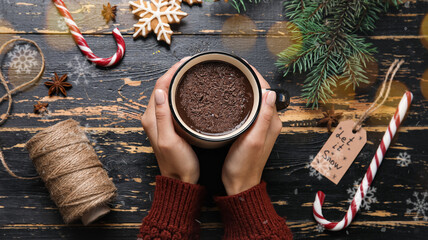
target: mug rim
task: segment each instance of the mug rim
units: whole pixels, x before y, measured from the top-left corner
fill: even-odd
[[[221,142],[230,140],[234,139],[243,133],[247,130],[253,125],[257,118],[260,110],[262,99],[262,91],[258,76],[257,75],[249,64],[242,58],[232,54],[224,52],[218,51],[207,51],[209,52],[204,52],[194,55],[183,63],[180,66],[174,74],[171,80],[168,91],[168,100],[170,109],[173,117],[176,123],[188,134],[195,138],[209,142]],[[171,91],[173,84],[176,79],[178,74],[182,69],[187,64],[192,60],[198,57],[205,55],[209,55],[210,54],[216,54],[225,55],[233,58],[237,60],[243,64],[249,71],[254,78],[258,89],[259,95],[259,101],[258,101],[254,116],[243,129],[228,137],[212,139],[201,134],[197,135],[187,129],[183,124],[175,115],[179,114],[174,111],[174,107],[172,105],[172,91]],[[231,64],[226,61],[218,60],[224,62]]]

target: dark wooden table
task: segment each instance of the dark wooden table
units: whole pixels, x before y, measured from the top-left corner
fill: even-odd
[[[112,204],[112,212],[94,224],[86,227],[78,223],[65,225],[41,180],[18,180],[8,175],[2,167],[0,171],[0,239],[135,239],[142,218],[148,214],[153,194],[155,177],[159,172],[153,152],[138,119],[144,111],[156,81],[171,65],[183,57],[210,50],[220,50],[234,53],[243,57],[256,67],[271,85],[287,88],[293,97],[291,106],[280,115],[284,125],[264,172],[264,179],[268,184],[268,190],[275,208],[280,215],[285,217],[296,239],[318,238],[337,239],[425,239],[428,234],[428,179],[427,175],[428,93],[428,44],[422,45],[428,34],[428,1],[411,0],[398,9],[392,9],[377,22],[377,28],[368,38],[378,49],[377,62],[368,66],[370,83],[355,90],[336,89],[334,99],[317,110],[306,109],[304,100],[299,95],[304,76],[287,76],[285,80],[274,65],[277,52],[288,46],[289,38],[283,28],[285,20],[281,1],[265,0],[257,6],[249,5],[245,15],[238,15],[230,5],[223,2],[208,2],[200,6],[190,7],[184,4],[182,9],[190,15],[172,28],[175,32],[171,46],[157,42],[153,34],[145,39],[132,40],[133,24],[137,21],[130,12],[127,0],[112,0],[118,7],[117,23],[106,25],[101,16],[102,5],[108,1],[72,0],[65,1],[88,42],[96,54],[105,57],[111,56],[117,47],[110,33],[113,26],[118,26],[124,35],[127,48],[126,55],[119,66],[109,69],[98,68],[88,62],[76,46],[51,1],[31,0],[0,0],[0,44],[14,37],[28,38],[38,43],[46,56],[46,70],[43,78],[34,86],[14,96],[12,116],[0,129],[0,145],[11,168],[19,175],[28,176],[37,174],[23,145],[37,132],[60,121],[70,118],[78,120],[87,132],[101,160],[118,189],[118,196]],[[368,143],[337,186],[309,169],[308,164],[330,135],[325,128],[316,126],[324,110],[333,106],[347,118],[358,118],[372,102],[386,71],[394,58],[403,58],[406,62],[397,74],[389,100],[367,120],[365,126],[368,132]],[[400,98],[406,88],[414,93],[414,102],[407,118],[397,134],[375,179],[368,198],[354,221],[345,231],[327,232],[318,229],[312,215],[312,206],[316,191],[321,190],[327,194],[324,212],[327,219],[338,220],[344,216],[355,186],[363,176]],[[210,191],[214,193],[221,191],[218,179],[224,149],[215,153],[200,151],[202,166],[202,181],[210,186]],[[203,206],[201,219],[202,239],[220,239],[223,232],[219,212],[211,198]],[[52,77],[54,73],[69,74],[69,81],[74,85],[66,97],[47,97],[47,90],[43,83]],[[10,55],[2,55],[1,68],[13,87],[34,76],[39,66],[33,66],[28,73],[23,68],[20,74],[9,66]],[[45,116],[33,114],[33,106],[37,101],[48,102],[50,113]],[[30,54],[35,48],[24,43],[8,51],[12,53],[19,47]],[[36,54],[35,62],[40,65],[40,56]],[[5,112],[6,104],[1,104],[0,111]],[[424,20],[425,31],[420,30]],[[0,96],[6,92],[1,87]]]

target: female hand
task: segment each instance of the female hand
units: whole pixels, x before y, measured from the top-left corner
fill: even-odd
[[[173,121],[168,102],[167,92],[173,75],[181,64],[189,58],[183,58],[182,60],[171,67],[165,75],[158,79],[146,110],[141,119],[142,124],[151,144],[157,159],[160,170],[162,176],[178,179],[184,182],[195,184],[199,178],[199,163],[196,154],[188,143],[175,132]]]
[[[260,183],[263,170],[269,156],[282,127],[282,123],[277,113],[275,105],[276,95],[274,91],[268,91],[263,94],[261,108],[258,116],[253,126],[238,138],[232,145],[225,160],[222,171],[222,180],[228,195],[234,195],[247,190]],[[262,88],[269,88],[269,84],[264,79],[257,70],[253,68],[259,78]]]

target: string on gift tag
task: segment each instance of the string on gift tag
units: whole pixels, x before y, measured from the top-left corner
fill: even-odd
[[[364,121],[385,102],[389,95],[391,88],[392,82],[394,78],[396,73],[404,62],[404,60],[400,60],[396,59],[394,61],[389,68],[384,80],[382,84],[381,90],[377,98],[376,99],[355,124],[353,127],[353,132],[358,132],[361,128]],[[381,100],[383,96],[383,100],[378,104],[376,103]],[[388,85],[387,87],[385,86]]]
[[[322,208],[326,195],[321,191],[317,192],[313,206],[313,214],[316,221],[330,231],[339,231],[349,226],[359,210],[362,202],[375,177],[377,172],[394,137],[408,110],[413,99],[413,95],[410,91],[406,91],[403,96],[391,120],[372,160],[363,179],[358,187],[356,192],[345,216],[338,222],[329,222],[323,215]]]
[[[366,131],[362,127],[363,122],[386,101],[389,95],[393,79],[400,66],[405,62],[402,60],[400,61],[396,59],[390,67],[382,84],[379,95],[376,99],[364,113],[357,122],[350,120],[341,121],[319,152],[314,158],[310,165],[320,173],[334,183],[338,184],[355,159],[363,148],[367,141],[367,136]]]

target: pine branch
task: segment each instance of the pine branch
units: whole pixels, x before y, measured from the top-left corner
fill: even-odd
[[[336,65],[340,65],[339,57],[345,55],[341,52],[343,49],[343,41],[341,41],[344,36],[343,32],[347,31],[350,24],[348,22],[352,21],[352,17],[349,19],[352,1],[346,1],[340,4],[333,4],[334,10],[331,10],[333,17],[328,25],[334,26],[333,27],[329,27],[332,32],[332,37],[324,44],[328,45],[327,50],[317,67],[309,74],[304,86],[302,90],[303,92],[302,96],[308,100],[307,105],[312,104],[312,108],[317,107],[320,100],[324,102],[332,96],[331,86],[336,86],[336,81],[339,74],[338,70],[341,69]],[[327,2],[324,2],[321,8],[327,6]]]
[[[377,50],[371,44],[366,42],[365,38],[358,36],[356,32],[368,32],[374,30],[376,21],[381,13],[389,7],[388,1],[382,0],[289,0],[284,3],[286,15],[296,27],[288,31],[294,33],[299,32],[300,39],[293,39],[295,43],[279,54],[276,66],[283,71],[285,76],[291,72],[308,72],[302,91],[302,97],[307,100],[307,105],[312,105],[312,108],[318,107],[319,102],[326,102],[333,94],[331,87],[335,87],[339,81],[347,87],[356,87],[361,83],[367,83],[367,78],[365,68],[368,62],[374,61],[373,55]],[[391,0],[392,5],[397,6],[403,0]]]
[[[333,93],[330,87],[336,87],[337,74],[337,70],[334,66],[335,60],[331,50],[327,50],[324,55],[322,55],[318,64],[314,68],[308,75],[304,85],[303,90],[302,96],[308,100],[307,105],[308,107],[311,103],[313,108],[318,108],[319,101],[325,102],[324,99],[328,99]]]
[[[321,14],[324,10],[327,5],[328,5],[329,1],[327,0],[324,1],[318,5],[318,7],[308,16],[308,20],[316,16],[322,16]]]
[[[369,62],[374,62],[375,60],[372,55],[377,49],[373,48],[371,43],[365,43],[364,39],[355,35],[348,38],[347,39],[349,47],[346,52],[346,59],[343,71],[342,77],[343,81],[340,85],[346,85],[346,88],[351,87],[351,85],[354,90],[361,83],[368,83],[366,71],[364,70]]]
[[[242,7],[243,11],[246,11],[246,8],[245,1],[243,0],[230,0],[230,4],[236,9],[239,14],[241,10]],[[260,2],[262,0],[245,0],[251,3],[256,3],[256,4]]]

